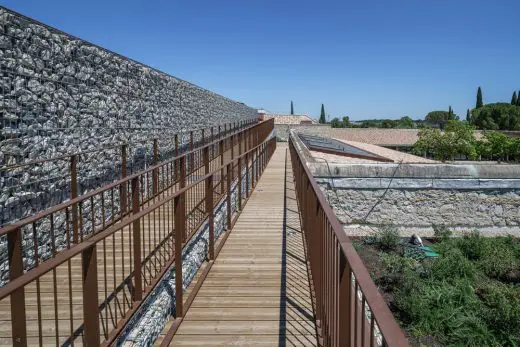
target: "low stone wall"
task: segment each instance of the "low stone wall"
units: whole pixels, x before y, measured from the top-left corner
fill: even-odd
[[[390,224],[403,227],[422,228],[430,228],[434,225],[446,225],[452,227],[471,229],[489,229],[511,227],[515,230],[520,226],[520,189],[479,189],[471,190],[447,189],[337,189],[333,192],[327,184],[320,184],[329,202],[340,221],[346,224],[356,224],[363,220],[370,224],[383,225]]]

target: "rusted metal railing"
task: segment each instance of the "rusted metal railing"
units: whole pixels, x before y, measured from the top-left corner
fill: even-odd
[[[181,320],[200,286],[198,282],[188,298],[183,298],[182,281],[182,254],[184,247],[207,221],[209,226],[209,243],[208,258],[211,262],[222,246],[237,216],[232,207],[233,186],[237,186],[236,205],[242,206],[254,185],[243,184],[244,180],[254,182],[263,171],[276,146],[275,139],[266,140],[275,125],[271,120],[252,125],[153,166],[1,229],[0,237],[7,237],[9,281],[0,289],[0,312],[3,322],[0,332],[0,345],[29,346],[81,344],[91,346],[108,345],[112,343],[142,302],[168,270],[175,266],[175,285],[176,317]],[[228,229],[217,246],[215,240],[213,208],[221,201],[227,201],[226,225]],[[126,214],[114,211],[116,196],[119,200],[118,208],[127,210]],[[94,198],[104,207],[95,209]],[[48,252],[49,256],[43,257],[42,252]],[[87,208],[91,213],[85,218]]]
[[[401,347],[408,345],[406,337],[396,321],[372,280],[366,268],[321,191],[291,137],[289,143],[290,152],[294,175],[298,202],[306,244],[308,262],[311,276],[317,324],[324,346],[378,346]]]
[[[0,227],[4,226],[51,207],[81,195],[151,166],[208,143],[228,136],[254,124],[255,120],[244,120],[212,127],[195,129],[167,137],[155,138],[86,150],[45,159],[41,159],[0,167],[0,174],[3,178],[2,188],[13,201],[5,205],[0,218]],[[159,187],[153,186],[154,192]],[[124,207],[128,201],[123,201]]]

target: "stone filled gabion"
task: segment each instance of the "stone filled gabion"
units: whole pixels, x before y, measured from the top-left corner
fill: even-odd
[[[147,168],[153,161],[152,139],[158,138],[159,160],[171,159],[175,152],[174,134],[179,134],[181,149],[186,148],[190,140],[189,133],[193,129],[195,142],[201,139],[202,132],[196,129],[255,118],[256,110],[76,38],[4,8],[0,8],[0,227],[65,201],[71,197],[70,158],[55,160],[11,169],[5,167],[86,151],[100,150],[78,156],[78,194],[84,194],[122,176],[120,144],[129,143],[127,151],[127,172],[131,173]],[[37,263],[33,243],[37,242],[38,259],[45,260],[51,256],[52,250],[49,219],[36,224],[36,234],[31,225],[22,229],[25,271],[31,268]],[[88,235],[93,220],[96,225],[103,224],[99,195],[94,198],[94,208],[87,204],[82,212],[85,221],[84,232]],[[64,212],[53,215],[56,252],[67,246]],[[3,235],[0,239],[0,287],[8,280],[7,239]],[[119,214],[119,195],[116,190],[113,197],[105,196],[105,202],[114,199],[114,213]],[[110,213],[105,213],[105,221],[111,218]]]
[[[128,157],[132,172],[143,168],[152,158],[151,139],[158,138],[161,159],[171,157],[174,146],[173,135],[179,132],[181,145],[189,143],[189,130],[256,118],[256,110],[121,56],[0,7],[0,167],[18,164],[90,150],[111,147],[130,142]],[[0,170],[0,226],[66,200],[70,197],[69,160],[57,160],[10,170]],[[116,148],[82,156],[79,160],[78,173],[82,193],[120,177],[120,150]],[[195,132],[195,141],[200,140],[201,132]]]
[[[175,313],[175,267],[172,267],[150,295],[142,305],[139,311],[127,325],[126,329],[116,343],[117,346],[132,347],[151,346],[156,340],[163,329],[169,317]],[[207,257],[209,240],[209,226],[207,221],[200,229],[197,234],[183,250],[183,290],[186,290],[192,281],[195,275]],[[215,237],[219,238],[222,233],[226,230],[227,210],[227,203],[224,198],[217,205],[214,211],[215,215]],[[238,211],[237,187],[238,187],[237,181],[233,182],[231,198],[232,213]],[[242,172],[242,196],[246,197],[246,190],[245,169]],[[250,171],[249,182],[250,182],[256,166]],[[251,183],[247,186],[251,189]]]

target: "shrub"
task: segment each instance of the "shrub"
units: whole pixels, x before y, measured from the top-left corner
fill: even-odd
[[[433,225],[434,235],[434,236],[443,240],[447,239],[451,237],[453,233],[447,226],[443,225]]]
[[[461,250],[466,257],[471,260],[479,260],[483,255],[487,246],[486,239],[477,231],[473,231],[465,235],[461,238],[458,238],[456,242],[457,247]]]
[[[431,276],[436,280],[452,282],[462,279],[474,280],[476,276],[477,272],[476,266],[468,260],[460,250],[456,249],[452,249],[434,261],[431,266]]]
[[[479,295],[483,303],[481,311],[481,315],[486,323],[494,332],[502,346],[520,346],[520,287],[501,283],[494,283],[485,285],[479,289]]]
[[[408,257],[404,257],[394,253],[388,253],[382,252],[380,255],[381,262],[386,271],[387,271],[391,274],[401,274],[408,270],[412,270],[415,268],[416,262],[414,259]]]
[[[389,250],[393,249],[399,244],[400,240],[399,232],[398,231],[396,227],[391,225],[389,226],[385,226],[381,227],[378,236],[378,241],[380,245],[381,248],[385,250]]]
[[[503,240],[489,239],[481,257],[477,264],[482,271],[489,277],[499,279],[503,279],[506,275],[517,267],[517,260],[513,248],[505,244]]]

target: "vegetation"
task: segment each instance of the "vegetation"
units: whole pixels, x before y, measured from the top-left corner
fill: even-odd
[[[495,103],[491,104],[488,104],[472,111],[470,119],[470,122],[480,129],[487,130],[520,130],[520,106],[507,103]]]
[[[346,116],[341,119],[340,121],[337,117],[332,119],[330,123],[331,127],[334,128],[347,128],[352,127],[352,124],[351,124],[348,116]]]
[[[432,247],[440,256],[431,258],[413,258],[406,251],[408,246],[403,242],[389,249],[380,242],[385,239],[380,235],[375,243],[370,237],[356,247],[381,291],[395,315],[409,336],[413,344],[424,346],[520,346],[520,240],[512,237],[483,237],[477,232],[471,232],[462,237],[450,237],[451,233],[446,227],[435,227],[443,235]]]
[[[327,123],[325,113],[324,105],[322,103],[321,108],[321,109],[319,121],[320,124],[325,124]]]
[[[414,146],[413,152],[419,155],[426,153],[430,153],[436,160],[453,160],[457,157],[463,155],[471,159],[476,159],[478,154],[476,150],[476,142],[474,132],[474,127],[464,121],[448,120],[446,125],[444,131],[436,128],[425,128],[420,130],[418,134],[419,139]]]
[[[449,110],[450,111],[433,111],[427,114],[426,118],[425,116],[425,121],[430,124],[435,125],[443,129],[445,124],[449,121],[452,120],[458,119],[458,118],[453,112],[450,105]]]
[[[516,92],[516,90],[513,94],[511,102],[511,105],[518,105],[518,98]]]
[[[291,99],[290,114],[293,115],[294,115],[294,111],[293,102]]]
[[[483,107],[483,100],[481,87],[479,85],[477,93],[476,109]]]

